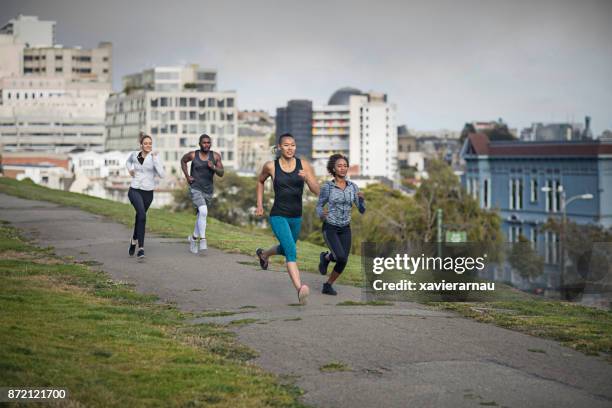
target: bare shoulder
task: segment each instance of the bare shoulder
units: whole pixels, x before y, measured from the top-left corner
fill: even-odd
[[[214,157],[215,161],[219,161],[221,160],[221,156],[220,153],[216,152],[212,152],[214,153]]]
[[[193,161],[195,157],[195,153],[194,151],[190,151],[186,153],[185,153],[182,158],[183,161]]]
[[[274,166],[272,161],[268,161],[264,163],[264,164],[261,171],[260,176],[263,180],[270,176],[274,177]]]

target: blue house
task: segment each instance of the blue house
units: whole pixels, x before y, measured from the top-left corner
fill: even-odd
[[[467,192],[478,199],[482,208],[498,209],[503,222],[503,228],[509,242],[517,242],[519,233],[536,243],[542,237],[537,227],[545,223],[549,217],[561,217],[564,193],[565,197],[567,219],[578,224],[597,224],[607,228],[612,227],[612,143],[600,141],[555,142],[539,142],[509,141],[491,142],[485,134],[479,133],[470,135],[464,144],[461,154],[466,163],[466,169],[461,181]]]
[[[543,231],[542,226],[550,218],[561,219],[565,202],[567,220],[579,224],[595,224],[608,228],[612,227],[612,142],[596,140],[586,141],[490,141],[485,134],[478,133],[469,135],[462,148],[461,155],[466,162],[466,170],[462,177],[462,183],[468,193],[478,200],[483,209],[497,209],[502,220],[502,227],[509,243],[517,242],[521,234],[544,256],[546,270],[541,280],[550,288],[559,287],[559,238],[553,231]],[[492,278],[510,282],[520,287],[529,283],[507,274],[507,270],[497,270]]]

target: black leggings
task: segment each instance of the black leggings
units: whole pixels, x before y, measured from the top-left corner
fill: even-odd
[[[335,226],[324,222],[322,230],[324,239],[331,252],[329,257],[331,261],[335,262],[334,271],[341,275],[348,261],[351,247],[351,230],[349,225],[342,227]]]
[[[130,187],[128,193],[128,197],[136,212],[133,239],[138,241],[138,246],[143,248],[144,244],[146,218],[146,213],[153,200],[153,191],[151,191],[136,189]]]

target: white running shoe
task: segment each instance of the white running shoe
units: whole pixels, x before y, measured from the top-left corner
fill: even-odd
[[[197,254],[198,252],[198,244],[197,240],[193,239],[193,235],[189,235],[188,240],[190,244],[190,252],[194,253],[192,254]]]
[[[201,238],[199,244],[199,249],[202,250],[202,251],[207,250],[207,243],[206,238]]]

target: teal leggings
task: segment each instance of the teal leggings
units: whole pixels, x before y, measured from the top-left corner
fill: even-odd
[[[291,218],[280,216],[270,216],[269,219],[273,233],[274,233],[280,244],[277,248],[277,254],[286,256],[286,262],[296,262],[297,258],[296,247],[296,243],[299,237],[302,218],[300,217],[295,217]]]

